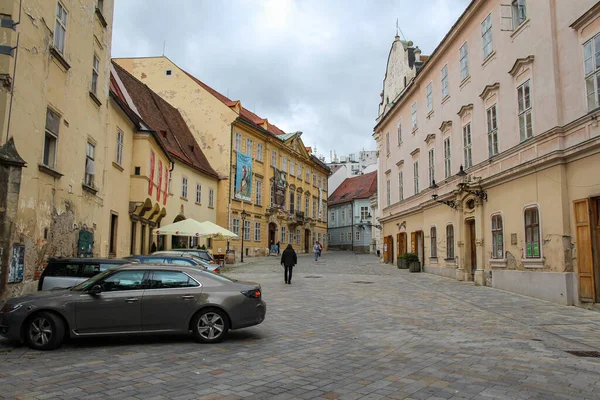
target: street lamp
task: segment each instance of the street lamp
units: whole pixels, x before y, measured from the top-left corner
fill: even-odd
[[[241,261],[243,264],[244,260],[244,246],[245,226],[245,222],[246,218],[250,215],[244,209],[241,214],[242,224],[242,238]]]

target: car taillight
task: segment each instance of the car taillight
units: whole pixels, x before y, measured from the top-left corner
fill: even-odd
[[[214,271],[215,273],[220,274],[220,268],[216,268]]]
[[[261,298],[261,293],[260,289],[252,289],[254,290],[242,291],[241,293],[246,296],[250,298]]]

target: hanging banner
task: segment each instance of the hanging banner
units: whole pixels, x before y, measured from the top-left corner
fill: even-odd
[[[247,201],[251,201],[252,191],[252,157],[238,152],[237,155],[236,178],[235,183],[234,198],[237,199]]]
[[[148,195],[152,195],[152,191],[154,183],[154,175],[155,157],[155,153],[151,150],[150,159],[149,183],[148,190]]]
[[[322,220],[323,212],[323,206],[322,195],[323,191],[320,187],[319,189],[319,193],[318,206],[318,219],[321,220]]]
[[[162,162],[163,161],[159,160],[158,172],[158,176],[157,195],[157,202],[160,203],[161,194],[162,174]]]
[[[273,182],[274,188],[274,205],[285,209],[285,191],[287,184],[287,173],[274,167],[273,166],[274,172],[274,178]]]

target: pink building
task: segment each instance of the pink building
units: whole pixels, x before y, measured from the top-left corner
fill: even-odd
[[[499,288],[568,305],[600,302],[600,129],[598,125],[600,98],[600,3],[595,0],[473,0],[429,58],[410,42],[396,38],[390,51],[374,135],[379,153],[379,210],[384,248],[383,261],[395,263],[398,256],[407,251],[417,253],[426,272]]]

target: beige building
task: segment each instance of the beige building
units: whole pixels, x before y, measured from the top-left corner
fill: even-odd
[[[264,255],[276,242],[291,243],[298,251],[310,251],[315,240],[326,242],[327,224],[326,220],[327,182],[329,168],[308,151],[300,137],[301,133],[284,133],[281,129],[243,107],[240,102],[229,99],[180,68],[166,57],[115,59],[115,62],[157,93],[179,110],[207,158],[222,179],[219,184],[217,206],[217,223],[244,237],[244,252],[246,256]],[[237,240],[229,243],[216,241],[211,246],[215,254],[224,253],[228,247],[240,255],[242,242]],[[238,160],[246,159],[246,178],[239,178],[250,191],[241,190],[236,184],[236,174]],[[274,184],[274,178],[277,172],[279,180]],[[275,197],[270,196],[273,190],[277,192]],[[242,218],[242,211],[249,215]]]
[[[417,253],[427,272],[499,288],[568,305],[600,302],[600,175],[595,173],[600,165],[599,90],[596,75],[600,65],[594,57],[600,47],[600,3],[594,0],[568,1],[516,0],[512,2],[473,0],[430,57],[424,56],[413,43],[396,38],[390,51],[374,135],[379,153],[379,209],[383,240],[383,261],[395,263],[398,255],[408,251]]]

